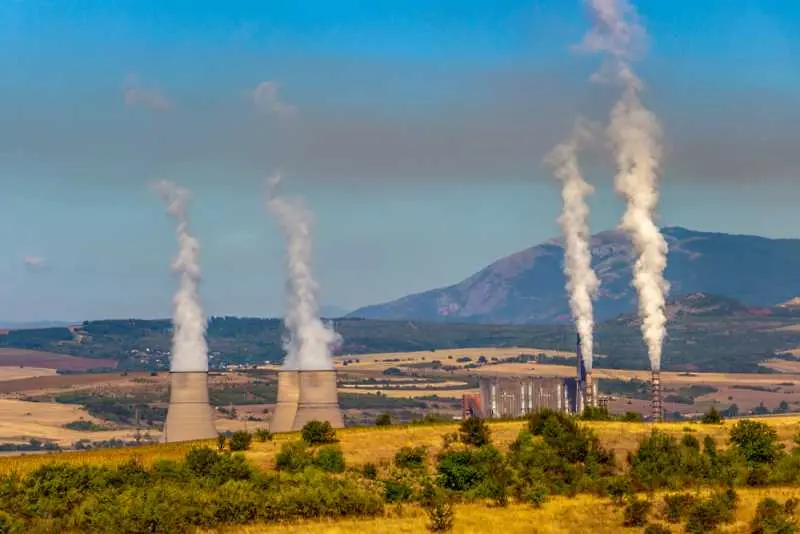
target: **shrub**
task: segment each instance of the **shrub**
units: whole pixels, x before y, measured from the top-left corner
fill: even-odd
[[[222,433],[219,433],[217,437],[217,449],[221,452],[225,450],[227,441],[227,437]]]
[[[376,419],[376,426],[388,426],[392,424],[392,419],[390,414],[388,413],[384,413],[379,415]]]
[[[605,482],[606,484],[605,491],[611,499],[614,504],[618,505],[622,505],[626,497],[632,495],[633,489],[629,477],[625,476],[617,476],[613,477],[609,477]]]
[[[431,532],[449,532],[452,530],[454,521],[454,514],[452,505],[450,503],[443,500],[439,500],[426,509],[429,519],[428,530]]]
[[[490,443],[490,431],[487,425],[483,419],[476,417],[471,417],[464,420],[460,426],[459,431],[459,438],[462,443],[477,447],[481,447]]]
[[[427,454],[427,450],[425,446],[418,446],[416,447],[402,447],[395,455],[394,462],[397,467],[404,469],[419,469],[424,468]]]
[[[699,452],[700,450],[700,443],[698,439],[694,436],[687,433],[682,436],[681,445]]]
[[[730,430],[730,441],[734,449],[745,458],[749,465],[764,463],[771,464],[777,460],[781,449],[776,430],[765,423],[749,420],[741,420]]]
[[[304,441],[284,443],[276,456],[276,468],[281,471],[298,472],[313,464],[314,457],[309,451]]]
[[[262,442],[271,441],[273,437],[271,433],[266,429],[261,428],[256,430],[254,434],[257,441]]]
[[[688,494],[676,494],[664,496],[664,518],[671,523],[678,523],[687,517],[695,503],[697,501],[692,495]]]
[[[798,527],[792,517],[792,513],[788,511],[786,506],[781,506],[776,500],[769,498],[765,498],[758,503],[754,518],[750,524],[750,530],[751,534],[793,534],[798,532]]]
[[[647,524],[647,517],[652,506],[651,501],[640,499],[633,497],[624,510],[624,516],[623,525],[629,527],[641,527]]]
[[[649,524],[643,529],[643,534],[671,534],[671,531],[667,528],[661,525],[655,524]]]
[[[341,449],[338,445],[328,445],[320,448],[314,461],[314,465],[318,466],[325,471],[335,473],[342,473],[345,469],[345,461],[343,453]]]
[[[613,420],[613,418],[605,407],[587,406],[579,417],[583,420],[590,421],[608,421]]]
[[[384,498],[390,503],[402,502],[410,500],[413,495],[413,490],[410,485],[405,482],[397,480],[383,480],[384,488]]]
[[[626,422],[642,422],[643,418],[641,414],[637,412],[627,411],[620,418],[621,421]]]
[[[242,430],[233,433],[229,440],[229,446],[231,451],[244,451],[249,450],[252,440],[252,436],[249,432]]]
[[[701,424],[722,424],[723,420],[722,414],[716,410],[717,409],[713,406],[705,413],[701,420]]]
[[[454,450],[440,454],[437,469],[439,474],[438,482],[441,487],[455,491],[467,491],[475,488],[489,478],[492,465],[503,462],[502,454],[493,446],[489,445],[476,449]]]
[[[538,483],[540,484],[534,484],[526,490],[525,496],[526,500],[535,508],[540,508],[546,501],[548,494],[548,489],[545,484]]]
[[[374,463],[365,463],[362,469],[362,473],[364,477],[371,480],[375,480],[377,477],[377,468]]]
[[[185,458],[185,465],[188,471],[192,474],[199,477],[210,476],[214,468],[218,463],[220,458],[219,454],[208,447],[195,447],[188,452]]]
[[[733,514],[738,498],[734,490],[730,489],[713,495],[708,498],[697,501],[689,512],[686,527],[686,532],[692,534],[702,534],[714,531],[721,524],[733,521]]]
[[[307,444],[311,445],[335,443],[337,440],[335,431],[328,421],[310,421],[304,425],[301,432],[302,438]]]

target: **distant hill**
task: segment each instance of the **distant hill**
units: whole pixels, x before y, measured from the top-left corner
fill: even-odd
[[[568,323],[570,318],[562,270],[564,252],[561,240],[552,240],[501,259],[455,285],[411,295],[386,303],[369,306],[354,311],[348,316],[379,319],[529,324]],[[662,229],[670,247],[666,275],[671,285],[670,296],[701,292],[722,295],[740,302],[745,306],[767,307],[789,302],[800,294],[800,239],[771,239],[753,236],[703,232],[676,227]],[[636,294],[631,285],[631,265],[633,254],[628,238],[621,232],[615,230],[600,233],[592,237],[591,244],[594,268],[602,282],[595,305],[595,315],[600,321],[636,310]]]

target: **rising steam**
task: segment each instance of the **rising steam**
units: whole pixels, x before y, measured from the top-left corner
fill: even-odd
[[[612,110],[608,133],[611,138],[618,168],[615,184],[617,192],[625,198],[627,207],[620,225],[629,235],[637,253],[633,282],[639,297],[639,312],[642,322],[641,329],[647,346],[652,371],[660,370],[662,346],[666,332],[665,299],[669,287],[663,276],[667,260],[667,244],[654,220],[659,194],[658,172],[662,151],[660,142],[661,128],[655,115],[643,106],[639,98],[642,84],[630,67],[630,59],[646,34],[632,6],[625,0],[589,0],[595,19],[593,28],[584,41],[584,45],[591,50],[609,53],[612,59],[611,72],[623,86],[623,94]]]
[[[562,191],[563,207],[559,222],[563,231],[565,243],[565,255],[564,272],[567,278],[570,307],[580,339],[582,354],[586,371],[591,373],[593,357],[593,305],[592,300],[596,293],[599,282],[591,266],[590,236],[588,223],[589,208],[585,199],[595,189],[583,179],[578,162],[577,153],[583,143],[592,136],[585,123],[579,122],[568,139],[554,148],[546,160],[563,184]]]
[[[179,276],[179,288],[173,299],[173,333],[171,367],[172,372],[204,372],[208,370],[207,344],[205,336],[206,322],[197,289],[201,273],[199,265],[199,243],[188,231],[186,208],[189,198],[189,191],[181,188],[168,181],[162,181],[154,186],[167,204],[167,212],[175,221],[179,247],[179,251],[172,264],[172,268]]]
[[[340,341],[340,336],[331,328],[325,325],[319,317],[317,297],[318,286],[312,276],[311,268],[312,252],[310,230],[312,218],[302,199],[281,197],[276,194],[281,177],[277,175],[269,180],[269,194],[268,205],[269,209],[279,222],[286,241],[287,253],[286,263],[288,274],[287,281],[288,305],[284,321],[289,333],[284,345],[287,354],[284,364],[284,369],[309,370],[326,370],[334,368],[331,356],[332,347]]]

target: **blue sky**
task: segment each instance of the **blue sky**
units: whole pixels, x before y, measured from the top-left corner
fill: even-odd
[[[202,244],[205,276],[202,292],[209,314],[279,315],[283,307],[283,242],[265,209],[263,179],[279,167],[284,171],[287,189],[305,195],[316,214],[316,271],[326,303],[352,308],[459,281],[497,258],[557,235],[558,191],[540,158],[567,133],[578,114],[603,122],[615,97],[613,89],[588,82],[601,59],[570,51],[590,26],[581,0],[475,1],[303,1],[9,0],[0,4],[0,209],[4,255],[0,256],[0,321],[168,316],[175,282],[168,269],[176,245],[172,226],[147,184],[166,177],[194,190],[191,225]],[[666,133],[661,224],[780,237],[797,237],[800,152],[800,35],[800,7],[795,2],[744,0],[642,0],[636,3],[650,36],[648,52],[635,66],[647,85],[644,99],[662,121]],[[592,200],[594,230],[615,227],[624,206],[611,190],[612,169],[601,155],[586,160],[586,175],[599,189]]]

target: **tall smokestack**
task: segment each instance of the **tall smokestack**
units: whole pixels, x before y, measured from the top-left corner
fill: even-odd
[[[611,122],[607,130],[611,139],[618,170],[615,180],[615,188],[628,204],[620,225],[629,235],[637,255],[633,270],[633,284],[638,293],[642,335],[647,346],[651,369],[655,378],[660,370],[663,343],[666,333],[665,299],[669,286],[663,276],[666,267],[668,246],[655,221],[659,192],[659,169],[662,152],[661,141],[661,127],[655,115],[643,105],[639,96],[643,85],[629,64],[646,38],[646,31],[639,22],[635,9],[625,0],[589,0],[594,18],[594,27],[584,40],[584,46],[591,50],[609,53],[612,61],[607,65],[615,80],[622,85],[622,95],[611,112]]]
[[[652,417],[654,421],[662,421],[664,412],[663,407],[661,380],[660,371],[652,371],[651,376],[651,401]]]
[[[208,382],[208,351],[205,337],[206,321],[198,295],[197,286],[200,279],[199,254],[199,242],[189,233],[186,209],[190,193],[171,182],[159,182],[155,187],[166,203],[168,214],[175,220],[179,246],[179,251],[172,265],[172,270],[180,276],[179,288],[173,299],[173,333],[171,357],[171,386],[170,403],[165,424],[165,438],[167,442],[185,441],[214,438],[217,434],[214,424],[214,413],[209,403]]]
[[[319,318],[317,295],[318,286],[312,275],[311,214],[300,198],[286,198],[278,196],[276,190],[281,178],[276,176],[270,180],[268,207],[279,222],[287,244],[287,284],[288,304],[284,322],[289,334],[283,345],[287,353],[283,368],[279,375],[279,394],[282,394],[275,412],[272,425],[273,431],[298,430],[309,420],[328,421],[335,428],[343,427],[343,418],[339,406],[334,367],[331,355],[332,349],[342,338]]]
[[[583,355],[583,345],[580,333],[577,333],[577,377],[579,390],[583,400],[583,408],[595,406],[593,383],[592,374],[587,368],[585,364],[585,358]]]
[[[593,298],[597,291],[599,281],[591,266],[590,233],[588,223],[589,207],[585,198],[593,192],[593,187],[583,179],[578,162],[577,154],[580,147],[592,138],[588,123],[580,119],[575,125],[572,133],[568,139],[555,147],[547,157],[546,162],[554,169],[554,173],[562,183],[562,196],[563,206],[559,221],[564,237],[564,261],[563,270],[567,281],[566,285],[571,313],[575,322],[578,335],[578,388],[583,401],[576,408],[580,411],[587,406],[593,406],[593,397],[591,375],[593,363]]]

